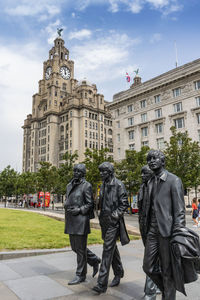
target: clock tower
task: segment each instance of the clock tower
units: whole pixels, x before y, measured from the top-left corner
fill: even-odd
[[[40,166],[39,161],[48,161],[58,168],[63,162],[63,156],[66,152],[73,153],[77,150],[79,157],[79,161],[83,161],[86,148],[91,148],[100,149],[105,147],[109,147],[112,155],[112,125],[111,116],[107,110],[103,95],[97,93],[96,85],[84,80],[78,82],[74,77],[74,62],[69,59],[69,51],[64,45],[64,41],[59,35],[54,41],[54,45],[49,52],[49,58],[43,64],[43,79],[39,80],[39,85],[38,92],[33,95],[32,106],[32,114],[28,115],[22,128],[24,129],[23,158],[23,171],[27,171],[36,172]],[[109,131],[109,145],[106,138]]]

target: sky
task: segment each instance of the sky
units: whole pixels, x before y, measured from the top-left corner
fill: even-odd
[[[32,97],[38,90],[38,81],[42,79],[43,69],[43,62],[48,59],[48,52],[52,48],[54,40],[57,36],[57,28],[63,28],[62,37],[65,41],[65,46],[70,52],[70,57],[75,63],[75,78],[79,80],[84,78],[97,85],[98,92],[104,94],[106,100],[111,102],[114,94],[129,88],[134,76],[134,71],[138,69],[143,82],[170,70],[175,67],[176,59],[176,47],[177,53],[178,66],[200,58],[200,40],[199,36],[200,20],[200,0],[5,0],[0,0],[0,110],[1,114],[0,121],[0,171],[10,165],[20,173],[22,168],[22,153],[23,131],[21,127],[27,115],[31,113]],[[131,77],[130,85],[126,81],[126,71]]]

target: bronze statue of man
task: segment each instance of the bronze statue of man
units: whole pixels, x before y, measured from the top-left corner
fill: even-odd
[[[127,193],[123,183],[114,176],[114,168],[112,164],[108,162],[103,162],[99,167],[100,174],[102,179],[103,183],[100,189],[100,193],[99,206],[100,210],[99,219],[100,224],[102,233],[102,237],[104,241],[103,247],[102,260],[97,281],[97,285],[93,287],[93,290],[99,294],[107,291],[108,281],[110,268],[111,264],[113,269],[114,274],[114,278],[109,286],[113,287],[119,285],[121,279],[124,275],[124,271],[121,260],[120,256],[119,251],[116,244],[117,239],[120,238],[122,245],[128,244],[129,240],[124,221],[123,216],[129,205],[128,200]]]
[[[185,226],[185,209],[183,188],[181,179],[164,169],[165,161],[165,156],[160,150],[149,150],[147,157],[147,162],[149,167],[154,173],[148,183],[148,188],[149,206],[146,211],[147,225],[147,234],[145,244],[145,249],[143,267],[145,272],[154,282],[158,286],[162,293],[162,300],[176,300],[176,292],[175,283],[172,271],[171,254],[170,242],[174,231],[177,229]],[[156,268],[159,260],[160,269]]]
[[[144,165],[141,170],[142,184],[141,183],[140,189],[138,193],[138,205],[139,213],[138,211],[139,219],[139,227],[142,238],[145,247],[147,235],[148,221],[146,217],[146,212],[148,212],[150,203],[148,195],[148,191],[147,184],[150,179],[153,175],[153,171],[150,169],[148,165]],[[146,278],[144,290],[145,293],[144,300],[156,300],[156,294],[160,292],[156,285],[151,279],[150,277],[146,276]]]
[[[73,251],[77,254],[77,265],[76,274],[75,278],[68,283],[70,285],[80,284],[78,283],[85,281],[86,277],[87,269],[87,263],[93,267],[93,278],[98,271],[99,264],[101,260],[91,251],[87,247],[87,237],[90,232],[90,218],[94,218],[94,205],[92,187],[90,183],[85,180],[86,169],[84,164],[76,164],[74,167],[74,176],[70,183],[67,186],[65,206],[65,233],[69,235],[71,247]]]

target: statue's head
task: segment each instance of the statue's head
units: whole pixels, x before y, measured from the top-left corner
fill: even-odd
[[[155,170],[160,169],[164,167],[165,165],[165,155],[159,150],[153,150],[153,149],[149,151],[147,155],[147,161],[149,168],[153,171],[157,171]]]
[[[76,179],[80,178],[85,177],[86,173],[86,169],[85,164],[75,164],[74,167],[73,171],[74,173],[74,178],[78,178]]]
[[[148,167],[150,166],[146,165],[141,168],[141,173],[142,181],[143,183],[147,183],[150,178],[152,177],[153,173],[153,171]]]
[[[100,175],[101,175],[103,181],[106,180],[112,176],[113,176],[114,172],[114,166],[109,162],[104,162],[100,165],[99,166]]]

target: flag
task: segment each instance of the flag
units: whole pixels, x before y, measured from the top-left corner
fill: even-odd
[[[128,73],[126,71],[126,81],[129,82],[130,82],[130,77]]]

